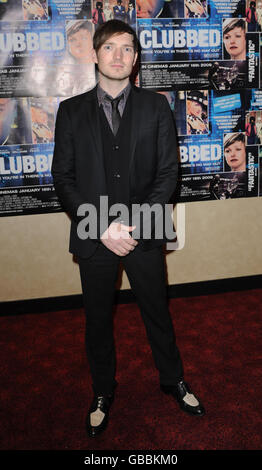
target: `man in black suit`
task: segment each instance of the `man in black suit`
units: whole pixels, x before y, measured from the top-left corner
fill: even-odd
[[[99,83],[93,90],[62,102],[58,110],[55,137],[55,147],[52,171],[56,191],[65,209],[72,218],[70,245],[70,252],[78,256],[86,316],[86,349],[93,383],[94,399],[87,415],[87,431],[90,436],[96,436],[104,430],[108,422],[109,409],[113,401],[116,383],[115,376],[115,355],[112,320],[115,286],[120,260],[122,262],[139,305],[163,391],[174,396],[183,410],[193,415],[203,415],[205,410],[184,381],[182,363],[177,346],[167,303],[164,263],[162,247],[167,238],[161,231],[162,226],[161,211],[168,202],[175,188],[177,177],[176,137],[171,111],[165,96],[130,85],[129,78],[137,59],[138,41],[134,30],[124,22],[117,20],[110,20],[99,27],[94,36],[95,59],[99,70]],[[152,208],[157,206],[158,210],[153,214]]]
[[[126,18],[127,22],[131,27],[135,28],[136,24],[136,10],[133,1],[129,1],[128,5],[128,9],[126,14]]]
[[[122,4],[122,0],[117,0],[117,5],[116,5],[113,7],[114,19],[119,19],[117,20],[125,21],[126,12],[125,8]]]

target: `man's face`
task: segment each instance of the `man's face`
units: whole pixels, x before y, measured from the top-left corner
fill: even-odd
[[[97,53],[94,53],[94,59],[98,66],[99,71],[101,75],[112,80],[124,80],[130,76],[137,57],[137,53],[135,53],[133,45],[133,38],[131,34],[127,33],[117,33],[109,38],[100,48]]]
[[[70,53],[77,59],[82,59],[89,55],[91,50],[92,50],[92,40],[91,35],[89,31],[85,29],[80,29],[80,30],[70,36],[69,36],[68,40],[69,48]]]
[[[244,30],[240,27],[236,27],[224,35],[224,43],[226,50],[230,56],[231,58],[236,59],[243,60],[245,59],[246,49],[246,41],[245,34]]]
[[[224,152],[227,163],[230,167],[232,171],[245,171],[246,167],[246,155],[245,146],[244,142],[240,141],[237,141],[226,147]]]

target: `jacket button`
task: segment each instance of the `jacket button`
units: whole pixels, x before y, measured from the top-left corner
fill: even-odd
[[[113,150],[119,150],[119,146],[118,145],[114,145],[113,148]]]
[[[116,178],[120,178],[120,174],[119,173],[115,173],[117,174],[114,174],[115,179]]]

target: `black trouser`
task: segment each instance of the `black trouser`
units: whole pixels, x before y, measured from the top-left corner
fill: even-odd
[[[79,260],[80,271],[86,315],[86,350],[93,382],[93,387],[95,394],[108,394],[112,393],[116,384],[115,377],[115,349],[114,345],[112,312],[114,303],[115,285],[118,275],[119,264],[122,262],[138,304],[140,308],[154,360],[160,376],[160,383],[166,385],[172,385],[178,382],[183,376],[183,369],[179,351],[176,345],[174,330],[168,309],[167,298],[167,290],[165,280],[165,270],[163,250],[161,246],[148,251],[142,251],[138,246],[125,257],[117,256],[101,244],[90,258]]]

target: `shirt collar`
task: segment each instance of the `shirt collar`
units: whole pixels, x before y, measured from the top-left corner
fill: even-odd
[[[98,82],[97,93],[99,107],[102,104],[104,104],[106,100],[105,97],[108,96],[111,98],[113,98],[108,93],[103,90],[99,83]],[[128,84],[115,98],[123,94],[123,97],[125,103],[127,99],[131,89],[131,85],[129,81]]]

